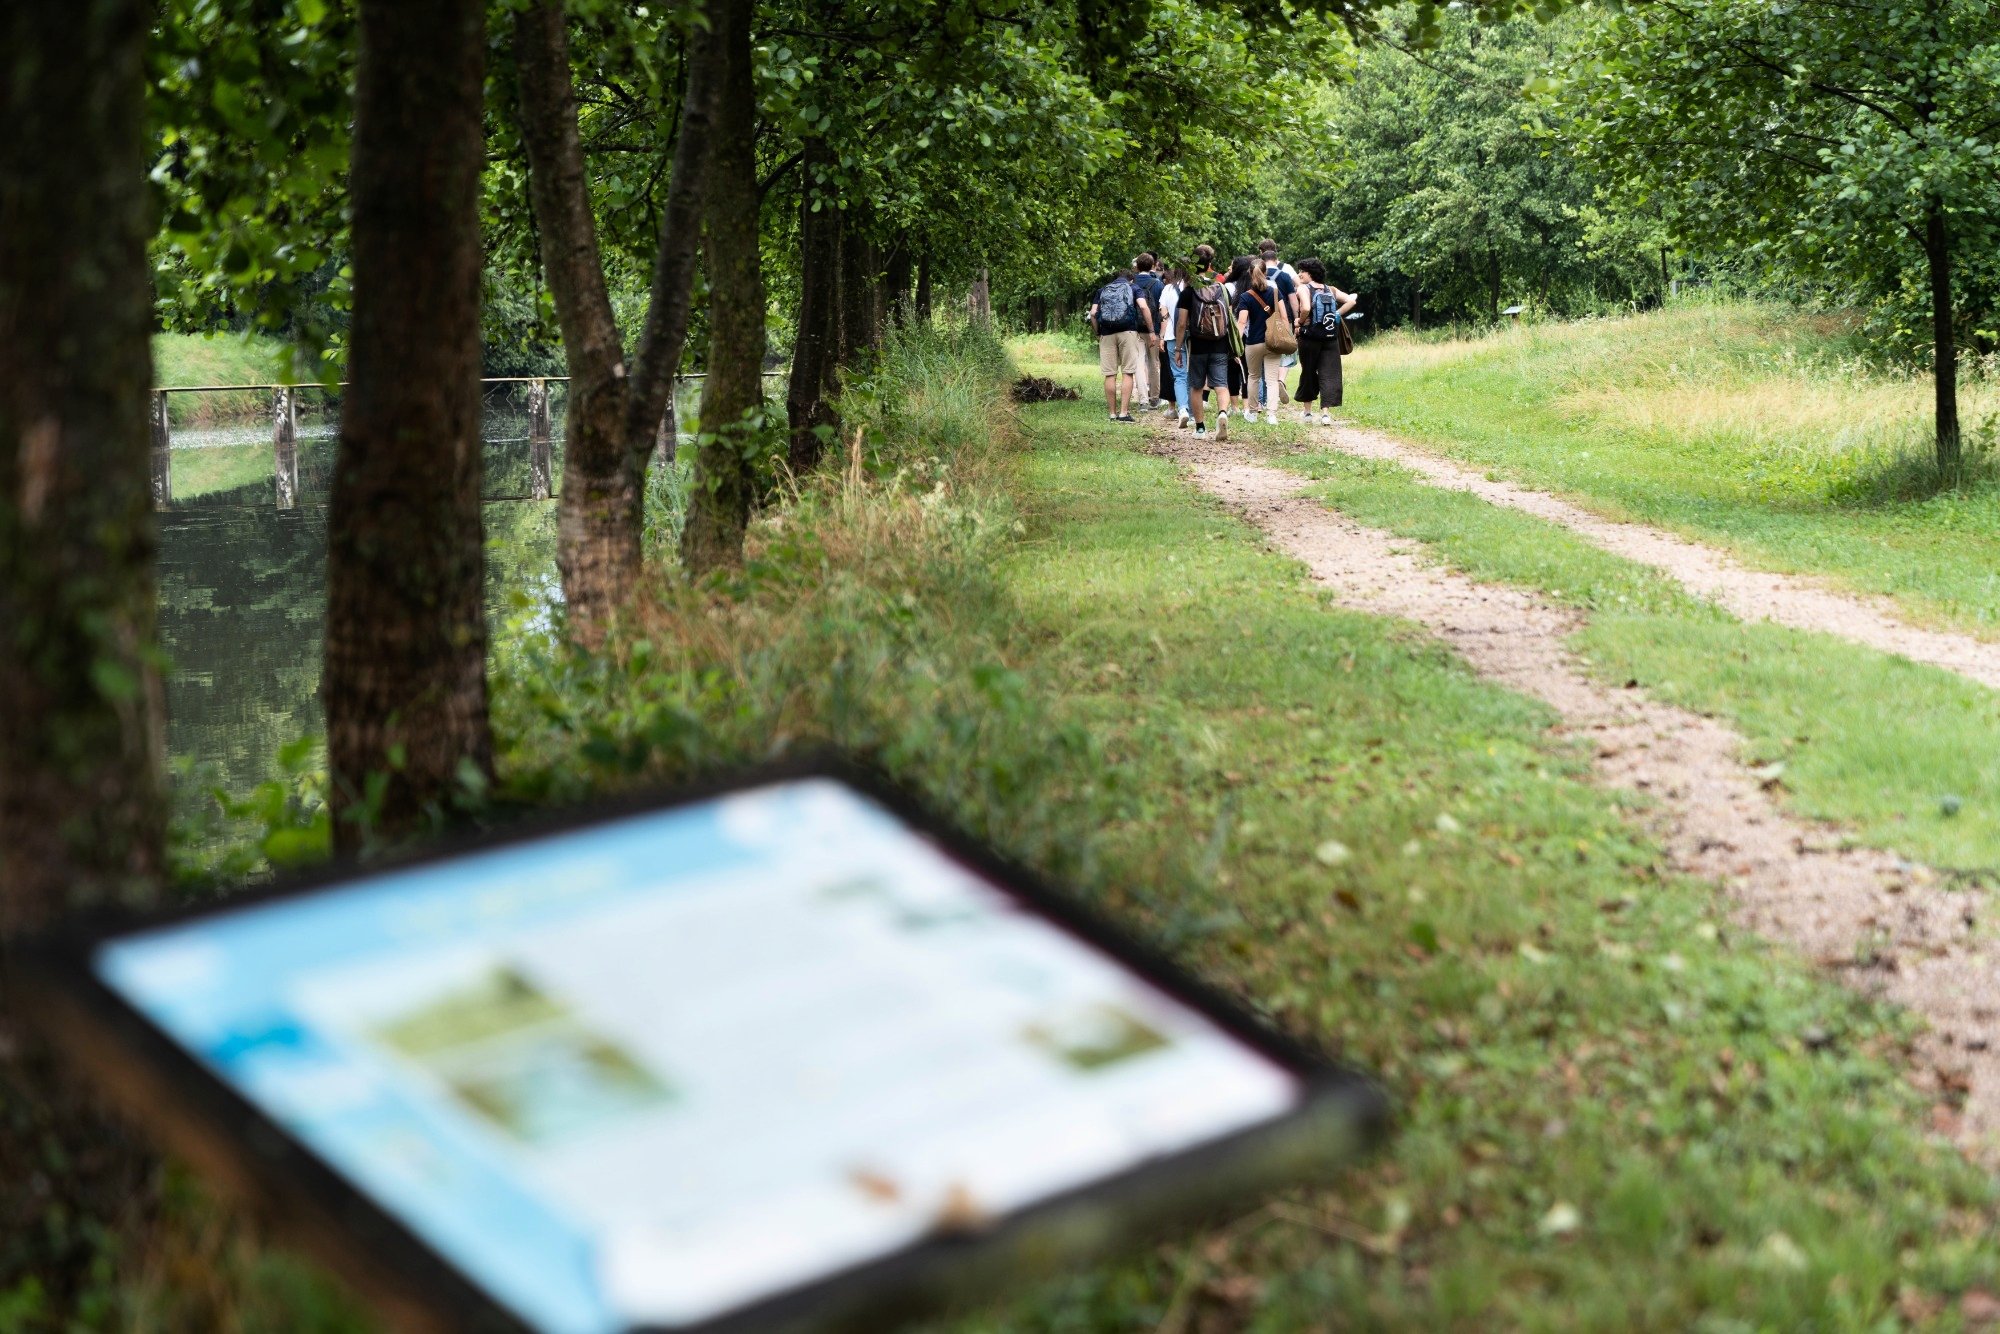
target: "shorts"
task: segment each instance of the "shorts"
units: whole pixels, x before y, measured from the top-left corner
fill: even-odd
[[[1123,375],[1138,376],[1144,345],[1141,334],[1134,330],[1101,335],[1099,339],[1101,372],[1105,376]]]
[[[1190,351],[1187,360],[1187,382],[1190,394],[1211,388],[1228,390],[1230,382],[1230,357],[1227,351],[1203,351],[1196,349]]]

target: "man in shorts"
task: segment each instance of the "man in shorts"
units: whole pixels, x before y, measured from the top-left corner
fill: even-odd
[[[1111,421],[1134,422],[1130,412],[1131,398],[1151,327],[1150,313],[1134,284],[1135,271],[1130,268],[1121,270],[1100,289],[1088,312],[1091,325],[1099,340],[1100,368],[1104,376],[1107,408]]]
[[[1227,328],[1235,319],[1225,287],[1206,279],[1192,280],[1182,293],[1176,311],[1175,342],[1177,365],[1185,363],[1189,399],[1197,437],[1208,436],[1204,390],[1211,390],[1217,395],[1218,411],[1214,435],[1217,440],[1226,439],[1230,401],[1230,365],[1233,359]]]

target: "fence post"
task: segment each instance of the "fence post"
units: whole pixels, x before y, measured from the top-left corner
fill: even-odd
[[[657,427],[653,455],[654,464],[663,467],[670,466],[675,462],[678,430],[676,404],[675,399],[679,383],[678,376],[670,377],[666,405],[661,421]]]
[[[273,439],[276,504],[279,511],[297,508],[298,476],[296,402],[295,391],[287,386],[275,390],[273,405]]]
[[[531,491],[533,499],[548,500],[552,493],[552,432],[546,380],[535,379],[530,382],[528,394],[528,418],[530,453]]]
[[[167,392],[155,391],[151,407],[151,490],[154,510],[168,510],[172,503],[171,468],[171,447]]]

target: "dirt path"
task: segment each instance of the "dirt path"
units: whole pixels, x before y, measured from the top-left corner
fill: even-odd
[[[2000,646],[1963,634],[1911,626],[1889,600],[1833,590],[1805,577],[1749,570],[1727,554],[1651,526],[1608,519],[1547,493],[1488,478],[1471,468],[1423,452],[1379,432],[1343,425],[1313,430],[1315,441],[1357,457],[1397,462],[1440,488],[1464,492],[1563,526],[1603,550],[1659,570],[1700,596],[1710,599],[1744,620],[1767,620],[1798,629],[1825,632],[1876,649],[1950,671],[2000,690]]]
[[[1267,534],[1276,548],[1296,558],[1349,609],[1415,621],[1452,647],[1482,676],[1543,701],[1561,717],[1557,732],[1589,743],[1600,782],[1653,798],[1647,819],[1674,869],[1725,885],[1745,927],[1795,947],[1868,994],[1895,1001],[1921,1013],[1932,1023],[1917,1081],[1939,1095],[1936,1127],[1973,1144],[2000,1133],[2000,970],[1985,955],[1972,930],[1980,897],[1947,888],[1933,872],[1878,850],[1846,846],[1837,828],[1800,819],[1782,810],[1755,771],[1742,763],[1743,739],[1721,723],[1591,679],[1564,644],[1581,617],[1519,588],[1482,584],[1408,554],[1412,543],[1359,524],[1305,496],[1306,479],[1246,460],[1242,448],[1170,433],[1155,437],[1154,449],[1185,464],[1197,484]]]

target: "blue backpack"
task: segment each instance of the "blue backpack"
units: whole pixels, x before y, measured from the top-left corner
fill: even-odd
[[[1108,284],[1100,290],[1098,297],[1097,327],[1101,334],[1136,330],[1138,326],[1135,314],[1136,295],[1132,282],[1120,279]]]
[[[1313,289],[1307,319],[1298,334],[1302,340],[1315,343],[1331,341],[1338,338],[1342,321],[1339,309],[1339,299],[1331,287],[1319,286]]]

